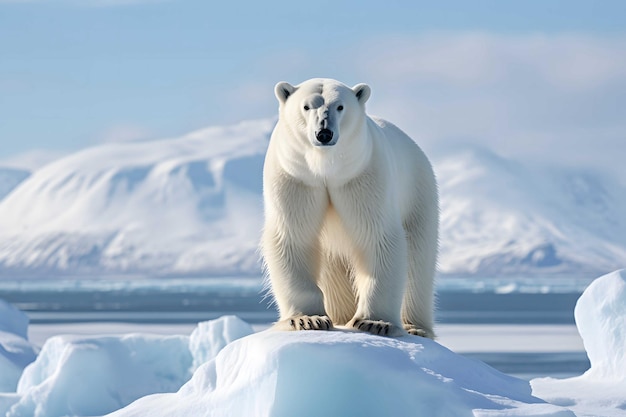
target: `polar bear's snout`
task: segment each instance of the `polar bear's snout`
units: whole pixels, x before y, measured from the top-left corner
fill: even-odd
[[[316,138],[321,144],[325,145],[329,145],[333,137],[333,133],[330,129],[324,128],[316,132]]]

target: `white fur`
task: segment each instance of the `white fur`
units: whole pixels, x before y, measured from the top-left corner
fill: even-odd
[[[333,324],[350,326],[375,333],[395,335],[410,333],[433,337],[434,277],[438,240],[438,201],[436,183],[430,163],[419,147],[397,127],[383,120],[369,117],[364,110],[370,88],[363,83],[351,88],[331,79],[312,79],[294,87],[287,83],[277,83],[276,93],[279,103],[279,119],[272,135],[264,166],[265,224],[262,241],[262,249],[273,295],[280,311],[279,329],[324,329],[329,327],[318,318],[329,316]],[[332,131],[333,140],[324,147],[316,138],[316,132],[325,127]]]

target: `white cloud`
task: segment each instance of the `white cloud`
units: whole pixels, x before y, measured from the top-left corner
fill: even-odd
[[[529,79],[568,91],[590,90],[624,78],[626,71],[626,55],[619,53],[626,45],[626,37],[604,38],[579,35],[542,35],[508,36],[483,33],[467,33],[463,34],[444,34],[407,38],[390,38],[374,41],[361,50],[361,58],[368,62],[371,75],[385,77],[393,77],[398,81],[430,81],[443,82],[465,88],[494,85],[519,79]],[[369,59],[372,49],[376,51],[375,60]]]
[[[608,170],[626,180],[626,171],[622,167],[626,158],[626,66],[626,36],[602,37],[578,35],[542,35],[512,36],[478,33],[463,33],[380,39],[358,48],[351,64],[374,89],[369,105],[371,112],[396,122],[429,148],[466,141],[486,146],[503,155],[528,157],[552,161],[557,164],[581,165]]]

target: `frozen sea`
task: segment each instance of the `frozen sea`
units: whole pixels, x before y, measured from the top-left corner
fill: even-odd
[[[251,324],[256,331],[266,328],[277,318],[275,310],[263,294],[261,280],[257,277],[190,278],[149,279],[145,278],[121,279],[114,277],[87,279],[74,277],[60,280],[0,280],[0,298],[13,304],[30,317],[29,340],[40,347],[50,337],[61,334],[84,335],[124,334],[137,332],[167,335],[189,335],[200,321],[210,320],[225,315],[236,315]],[[438,280],[437,334],[441,344],[462,355],[482,361],[505,373],[528,380],[542,376],[563,378],[583,374],[590,365],[574,322],[574,305],[591,280],[564,278],[445,278]]]

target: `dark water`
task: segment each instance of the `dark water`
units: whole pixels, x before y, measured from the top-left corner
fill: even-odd
[[[438,299],[437,321],[443,323],[478,324],[574,324],[574,307],[581,294],[577,292],[571,293],[511,293],[501,294],[489,292],[478,293],[456,292],[440,292]]]
[[[276,320],[278,314],[264,294],[258,280],[231,281],[227,280],[172,280],[165,282],[147,281],[117,282],[92,281],[80,282],[65,281],[61,283],[32,281],[24,282],[0,282],[0,297],[26,312],[34,324],[108,322],[173,324],[192,323],[213,319],[228,314],[234,314],[251,323],[269,323]],[[461,289],[457,287],[439,290],[438,299],[437,322],[447,324],[574,324],[574,307],[582,289],[554,292],[529,292],[511,291],[503,293],[488,289],[480,291]],[[565,377],[579,375],[590,367],[585,352],[543,353],[479,352],[464,355],[484,362],[505,373],[528,379],[539,376]]]
[[[182,287],[167,288],[149,287],[95,289],[88,287],[78,286],[64,288],[58,291],[51,288],[0,288],[0,298],[12,303],[23,311],[28,312],[33,322],[100,321],[118,320],[132,322],[191,323],[225,314],[236,314],[254,323],[273,321],[278,316],[269,299],[260,293],[260,288],[236,289],[205,287],[186,288]],[[476,293],[469,292],[443,291],[438,294],[437,322],[442,323],[479,324],[574,324],[573,310],[580,293],[514,293],[500,294],[488,292]]]
[[[585,352],[479,352],[475,353],[465,353],[462,355],[488,364],[503,373],[515,376],[519,378],[528,380],[540,377],[565,378],[581,375],[590,368],[590,362]]]

